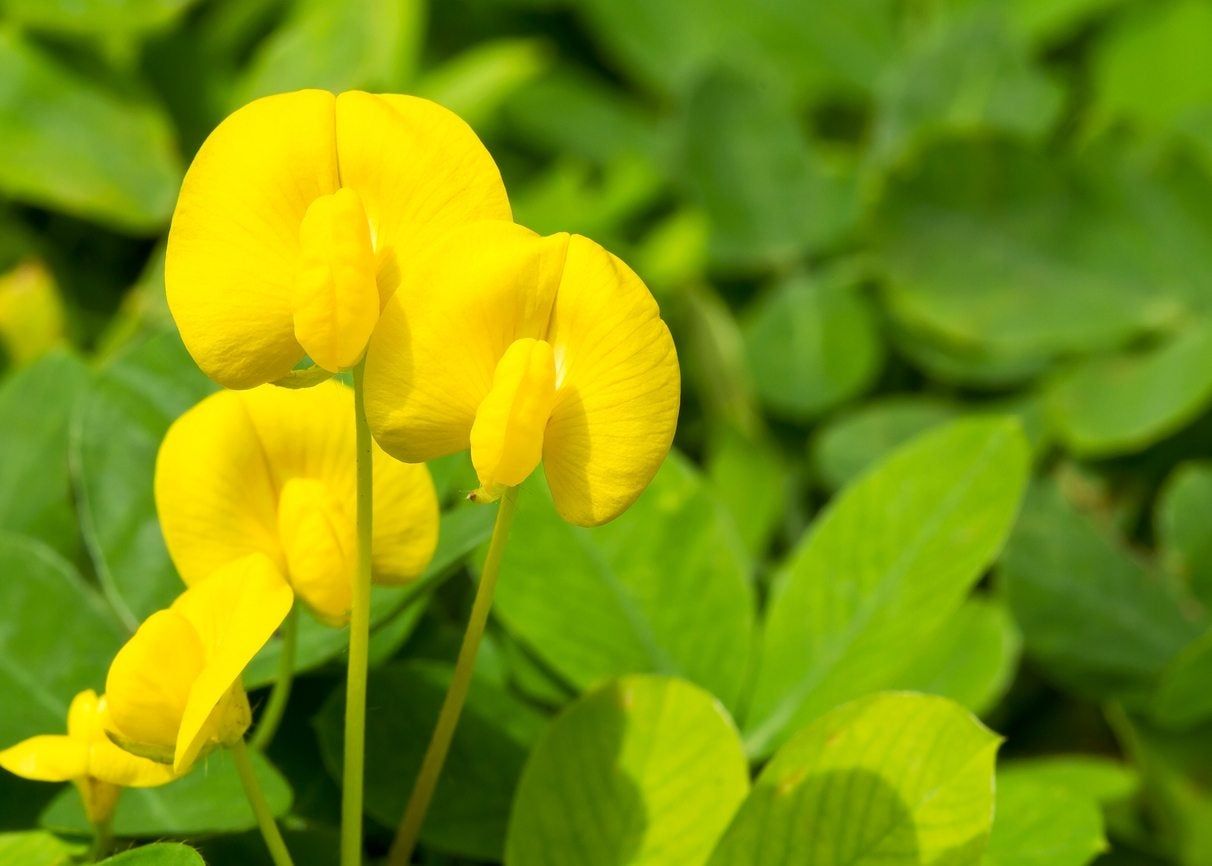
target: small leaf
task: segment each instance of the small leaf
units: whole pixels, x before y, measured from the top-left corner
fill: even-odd
[[[25,831],[21,832],[0,833],[0,862],[8,866],[70,866],[77,862],[77,857],[85,852],[83,845],[69,843],[49,833],[41,831]]]
[[[993,769],[999,739],[962,708],[946,699],[908,693],[885,693],[863,698],[833,710],[793,736],[767,764],[707,866],[916,866],[924,863],[972,866],[979,863],[993,818]]]
[[[101,866],[205,866],[203,859],[193,848],[177,843],[157,843],[131,850],[102,861]]]
[[[1183,580],[1194,596],[1207,607],[1212,607],[1212,532],[1208,529],[1212,521],[1212,462],[1192,462],[1181,464],[1168,478],[1159,496],[1155,514],[1155,529],[1164,562],[1168,570]]]
[[[1140,788],[1141,780],[1137,769],[1114,759],[1092,755],[1065,754],[1038,758],[1018,759],[1004,764],[999,774],[999,786],[1004,778],[1022,775],[1038,783],[1071,791],[1105,806],[1113,805],[1134,796]]]
[[[996,816],[983,866],[1085,866],[1107,848],[1099,805],[1096,799],[1071,788],[1054,785],[1047,775],[1038,778],[1031,768],[1018,768],[999,773],[997,779]]]
[[[608,683],[577,701],[552,722],[532,751],[519,784],[507,838],[505,866],[534,866],[553,863],[602,866],[702,866],[748,790],[748,769],[737,731],[721,706],[702,690],[684,681],[653,676],[630,676]]]

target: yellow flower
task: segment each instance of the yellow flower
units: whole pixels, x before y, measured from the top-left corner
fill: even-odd
[[[586,238],[561,234],[543,238],[510,222],[483,222],[446,233],[415,266],[414,277],[388,302],[367,353],[365,378],[367,419],[377,440],[387,452],[405,461],[423,461],[469,447],[482,487],[472,498],[491,500],[526,478],[541,461],[558,511],[571,523],[591,526],[609,521],[632,503],[650,481],[669,450],[676,425],[680,394],[679,366],[671,336],[647,287],[623,262]]]
[[[43,735],[33,737],[0,752],[0,766],[17,776],[36,781],[57,782],[72,781],[79,790],[88,819],[95,824],[108,824],[123,787],[155,787],[176,778],[171,768],[127,753],[115,746],[106,735],[103,724],[107,710],[107,701],[90,689],[75,695],[68,712],[66,735]]]
[[[209,396],[175,421],[161,444],[156,467],[155,496],[162,529],[174,563],[187,585],[194,586],[225,564],[254,552],[266,555],[300,597],[322,620],[339,625],[348,615],[357,560],[354,408],[352,390],[331,380],[309,389],[295,390],[269,385],[243,392],[224,391]],[[374,448],[373,575],[378,583],[400,583],[419,575],[431,559],[437,542],[439,511],[432,480],[425,466],[403,464]]]
[[[8,357],[18,365],[28,362],[65,340],[63,303],[52,276],[42,264],[34,260],[29,260],[0,276],[0,343]]]
[[[445,230],[473,220],[512,218],[497,166],[470,128],[452,113],[429,101],[409,96],[309,90],[262,98],[232,113],[204,142],[185,177],[168,239],[165,273],[169,306],[192,357],[209,376],[229,388],[246,388],[285,377],[305,354],[329,372],[347,368],[358,362],[383,306],[401,284],[410,283],[412,259]]]
[[[178,775],[187,772],[199,756],[217,745],[232,745],[241,739],[251,722],[251,710],[240,679],[242,671],[278,628],[289,611],[293,600],[291,591],[267,556],[252,554],[230,564],[182,594],[169,608],[155,613],[145,621],[112,661],[106,684],[108,706],[107,729],[112,739],[133,754],[170,764]]]

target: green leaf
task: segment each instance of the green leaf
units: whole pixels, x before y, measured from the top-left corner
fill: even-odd
[[[130,838],[155,838],[238,832],[255,828],[257,824],[232,761],[226,750],[219,750],[203,760],[186,776],[163,787],[125,790],[116,809],[113,830],[116,836]],[[91,834],[91,827],[83,811],[78,793],[69,786],[50,804],[40,819],[42,826],[51,830],[84,835]],[[251,756],[257,776],[273,814],[279,818],[290,810],[292,795],[287,782],[268,760],[254,752]]]
[[[555,672],[582,690],[607,677],[628,673],[651,672],[682,676],[712,691],[729,707],[738,700],[750,656],[754,618],[754,600],[748,572],[748,558],[727,513],[708,494],[700,477],[685,459],[673,453],[636,504],[610,524],[592,529],[570,526],[557,515],[541,483],[529,484],[519,497],[518,514],[502,564],[495,613],[513,635]]]
[[[793,484],[786,461],[775,445],[763,438],[746,436],[727,425],[720,424],[716,428],[709,447],[706,470],[714,496],[728,509],[750,555],[761,556],[783,516]]]
[[[711,219],[711,256],[718,265],[735,272],[790,265],[808,251],[835,243],[853,224],[858,216],[857,186],[852,173],[833,164],[807,140],[791,105],[755,82],[732,76],[712,75],[693,91],[687,106],[681,142],[687,186]]]
[[[928,863],[969,866],[979,863],[993,817],[993,770],[999,739],[962,708],[942,698],[904,693],[884,693],[863,698],[833,710],[793,736],[765,767],[713,856],[708,866],[911,866]]]
[[[9,29],[0,33],[0,80],[6,83],[0,94],[0,125],[6,132],[0,139],[0,191],[15,199],[112,224],[117,228],[142,233],[155,233],[169,220],[182,174],[182,170],[168,121],[157,109],[119,96],[65,66]]]
[[[1182,649],[1162,671],[1151,706],[1151,716],[1161,726],[1169,728],[1188,729],[1199,723],[1212,719],[1212,691],[1207,687],[1212,675],[1212,630],[1209,630]]]
[[[804,275],[797,275],[776,284],[749,309],[743,323],[746,356],[758,396],[773,413],[792,420],[805,421],[863,393],[873,384],[881,369],[885,357],[876,312],[860,287],[837,279],[814,280]]]
[[[944,696],[981,715],[994,707],[1008,689],[1016,671],[1021,649],[1021,635],[1005,607],[999,601],[973,596],[915,653],[909,665],[898,677],[899,688]]]
[[[240,105],[264,95],[303,88],[319,88],[337,92],[358,88],[389,92],[401,90],[413,77],[422,42],[427,6],[422,0],[371,0],[355,3],[332,3],[325,0],[295,0],[291,15],[261,44],[235,88],[233,104]]]
[[[177,843],[158,843],[137,848],[102,861],[102,866],[205,866],[203,859],[193,848]]]
[[[549,51],[543,41],[527,38],[508,38],[479,43],[427,73],[417,85],[417,94],[434,101],[453,111],[474,128],[481,129],[498,116],[503,106],[514,92],[542,73],[550,63]]]
[[[479,860],[499,860],[504,849],[505,832],[514,791],[528,752],[543,726],[543,718],[537,712],[497,686],[476,677],[462,715],[422,833],[423,844],[436,850]],[[366,807],[368,814],[387,827],[394,827],[400,820],[449,684],[453,667],[444,663],[413,660],[386,666],[371,673],[368,705],[377,708],[367,719]],[[333,779],[341,780],[345,693],[340,687],[332,692],[314,721],[324,763]]]
[[[1182,464],[1170,475],[1160,493],[1155,513],[1155,531],[1167,569],[1182,579],[1194,595],[1207,607],[1212,607],[1212,533],[1208,530],[1212,521],[1212,462],[1192,462]]]
[[[72,844],[43,831],[22,831],[24,832],[0,833],[0,862],[6,866],[72,866],[84,851],[84,846],[77,844]]]
[[[1174,593],[1129,555],[1106,539],[1090,521],[1075,511],[1053,483],[1041,483],[1028,494],[1021,517],[999,566],[1005,597],[1023,633],[1026,652],[1038,662],[1048,676],[1080,694],[1100,698],[1137,698],[1150,691],[1167,663],[1201,630],[1199,624],[1187,615]]]
[[[175,20],[198,0],[107,0],[103,2],[76,2],[72,0],[0,0],[0,7],[6,20],[34,29],[84,36],[117,36],[159,29]]]
[[[31,539],[0,535],[0,604],[5,623],[0,630],[0,694],[4,695],[4,712],[0,714],[0,744],[7,746],[28,736],[65,732],[68,706],[77,693],[86,689],[103,690],[108,664],[121,645],[124,636],[101,598],[83,581],[74,568],[47,547]]]
[[[6,378],[0,388],[0,427],[4,432],[0,445],[0,529],[37,538],[64,555],[73,556],[78,548],[75,510],[72,503],[67,452],[69,423],[78,400],[88,384],[89,373],[84,363],[71,353],[55,351]]]
[[[999,773],[997,779],[996,818],[982,866],[1085,866],[1108,847],[1103,832],[1103,823],[1097,799],[1070,788],[1054,785],[1047,775],[1038,778],[1030,768],[1022,768]]]
[[[644,675],[626,677],[606,684],[570,706],[547,728],[529,757],[519,785],[507,837],[505,866],[568,863],[590,866],[702,866],[749,789],[747,763],[734,725],[719,703],[697,687],[680,680]]]
[[[790,733],[838,704],[867,692],[890,686],[908,661],[904,649],[925,640],[948,619],[999,552],[1016,515],[1029,470],[1028,448],[1016,420],[986,418],[961,420],[924,435],[901,448],[832,501],[775,578],[764,631],[761,661],[745,721],[746,741],[752,755],[767,754]]]
[[[1187,425],[1212,402],[1212,324],[1200,323],[1189,328],[1155,349],[1116,357],[1090,360],[1052,382],[1047,395],[1049,410],[1059,437],[1072,452],[1084,456],[1099,457],[1138,452]]]
[[[83,399],[73,428],[71,450],[82,528],[92,561],[108,599],[131,630],[152,613],[167,606],[183,589],[163,541],[155,509],[153,490],[155,460],[161,441],[172,421],[216,388],[198,370],[175,332],[156,334],[120,356],[101,371],[91,392]]]
[[[1140,779],[1137,769],[1117,760],[1100,756],[1069,754],[1037,758],[1018,759],[1003,765],[999,778],[999,786],[1003,779],[1020,775],[1053,788],[1061,788],[1091,799],[1104,806],[1110,806],[1134,796],[1140,788]]]
[[[879,397],[837,417],[821,428],[811,444],[812,461],[818,475],[828,490],[835,491],[852,482],[887,454],[926,431],[954,419],[961,411],[954,404],[929,395],[907,394]]]

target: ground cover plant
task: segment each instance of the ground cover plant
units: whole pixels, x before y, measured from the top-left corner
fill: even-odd
[[[760,0],[357,0],[0,1],[0,864],[465,864],[627,866],[1033,866],[1206,866],[1212,859],[1212,132],[1212,4],[1204,0]]]

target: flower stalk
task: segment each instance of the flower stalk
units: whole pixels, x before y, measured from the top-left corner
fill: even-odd
[[[283,716],[288,703],[293,681],[295,657],[298,637],[298,604],[296,601],[282,626],[279,669],[267,703],[252,737],[251,744],[255,750],[263,752],[269,747]]]
[[[293,866],[293,862],[255,773],[248,750],[243,740],[238,740],[229,747],[238,774],[257,821],[267,848],[275,866]]]

